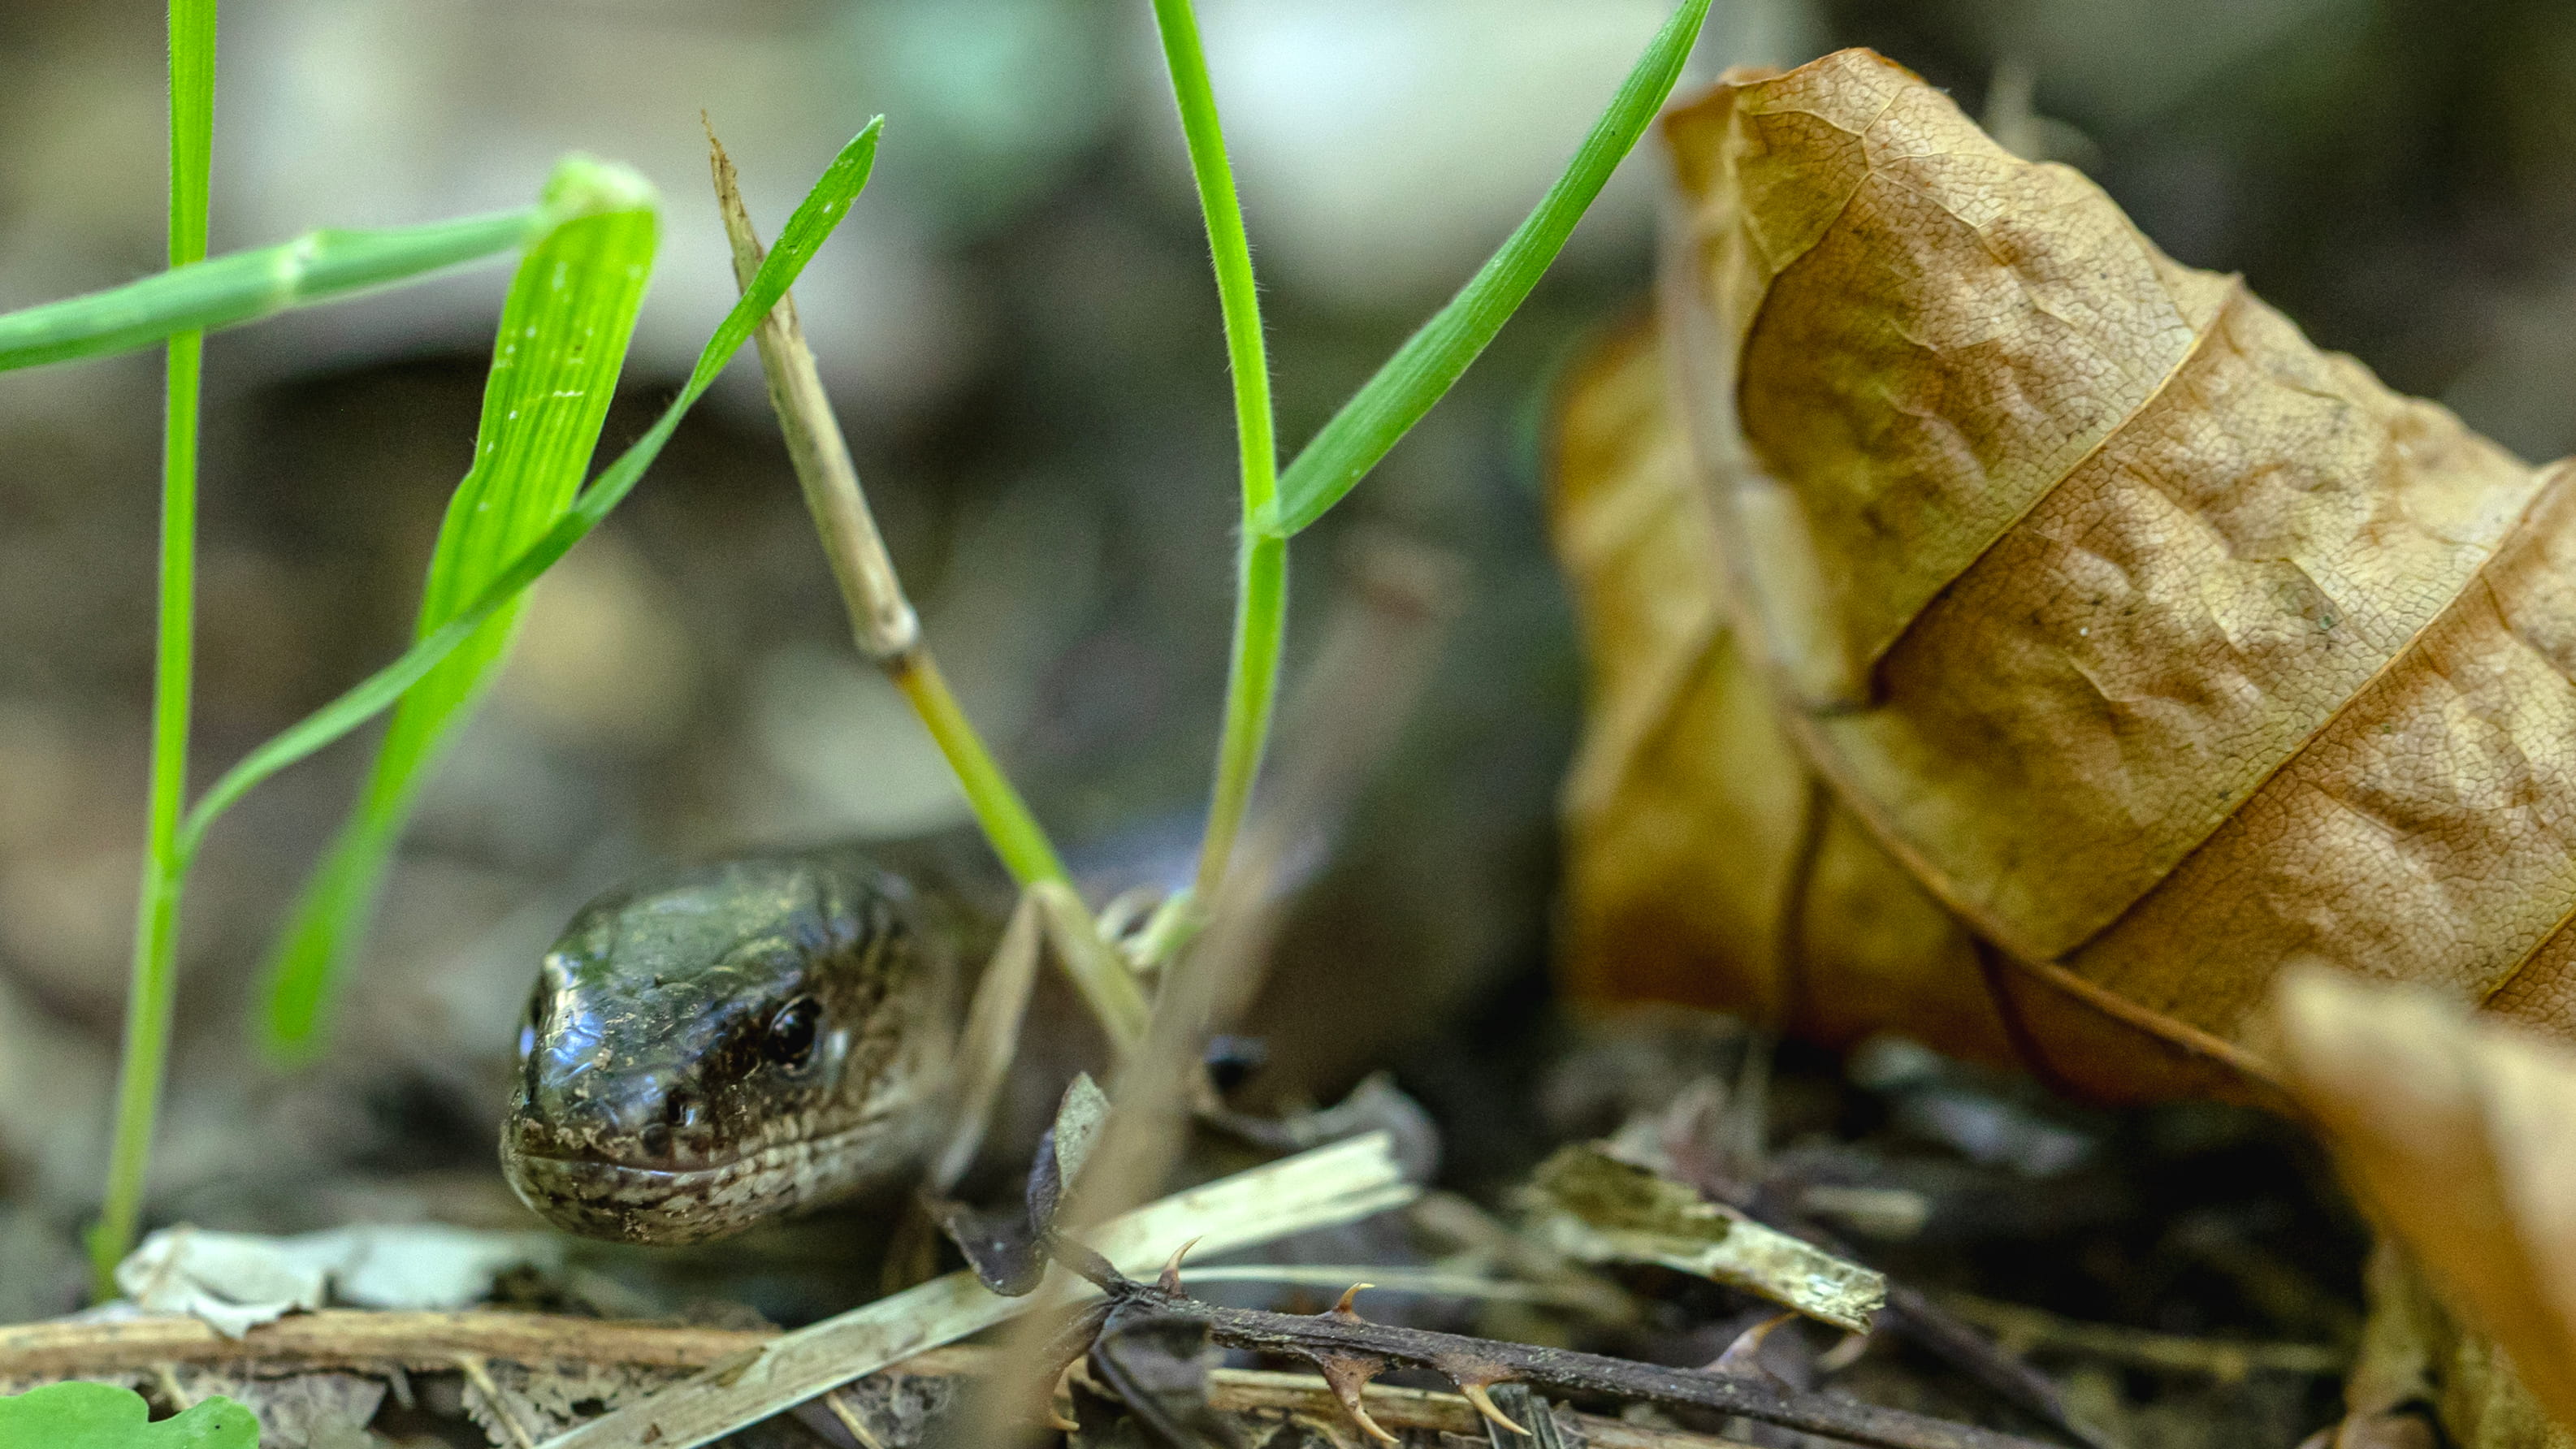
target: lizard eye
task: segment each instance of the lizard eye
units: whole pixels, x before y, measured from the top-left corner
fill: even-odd
[[[763,1043],[763,1051],[771,1062],[791,1070],[803,1067],[811,1059],[818,1036],[822,1009],[812,996],[798,996],[780,1007],[770,1020]]]

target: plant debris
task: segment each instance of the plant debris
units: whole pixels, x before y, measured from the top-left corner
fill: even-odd
[[[1742,1288],[1851,1333],[1867,1335],[1888,1297],[1885,1277],[1759,1222],[1680,1183],[1618,1160],[1597,1148],[1577,1145],[1562,1149],[1539,1168],[1534,1187],[1547,1205],[1543,1232],[1552,1245],[1579,1261],[1655,1263]]]

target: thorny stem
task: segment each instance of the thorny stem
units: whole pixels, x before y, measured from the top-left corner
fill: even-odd
[[[192,688],[194,558],[202,331],[171,335],[165,360],[165,412],[150,805],[110,1168],[101,1220],[89,1236],[94,1290],[102,1298],[115,1296],[113,1269],[132,1247],[139,1221],[172,1023],[179,903],[188,858],[180,838],[186,783],[186,752]],[[216,0],[171,0],[168,11],[170,127],[168,257],[173,268],[201,261],[207,254]]]
[[[1243,526],[1239,544],[1237,612],[1215,783],[1192,894],[1202,913],[1214,901],[1249,806],[1273,714],[1286,616],[1286,539],[1251,525],[1275,505],[1277,474],[1273,415],[1261,318],[1248,241],[1191,0],[1154,0],[1154,9],[1201,204],[1227,341],[1239,443]]]
[[[1185,1297],[1176,1291],[1127,1278],[1089,1250],[1059,1239],[1060,1261],[1103,1289],[1113,1307],[1113,1321],[1123,1317],[1179,1319],[1204,1325],[1211,1341],[1224,1347],[1301,1359],[1361,1381],[1397,1366],[1433,1369],[1465,1388],[1517,1382],[1553,1392],[1692,1406],[1883,1449],[2046,1449],[2037,1441],[1826,1394],[1776,1387],[1759,1379],[1672,1368],[1603,1356],[1374,1323],[1342,1309],[1310,1316],[1220,1306]]]

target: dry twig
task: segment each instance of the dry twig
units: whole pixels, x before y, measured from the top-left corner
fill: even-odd
[[[101,1321],[59,1320],[0,1327],[0,1380],[27,1381],[152,1368],[159,1365],[253,1365],[263,1372],[380,1371],[390,1367],[429,1372],[454,1370],[459,1356],[521,1364],[584,1363],[695,1370],[756,1347],[776,1336],[765,1332],[657,1325],[516,1312],[380,1312],[329,1310],[287,1316],[231,1339],[195,1317],[156,1317]]]

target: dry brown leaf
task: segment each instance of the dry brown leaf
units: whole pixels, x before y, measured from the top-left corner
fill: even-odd
[[[1846,51],[1785,74],[1738,74],[1665,120],[1680,201],[1659,342],[1628,338],[1595,359],[1563,419],[1556,526],[1592,647],[1594,713],[1570,794],[1569,968],[1582,991],[1755,1007],[1830,1039],[1889,1025],[1971,1056],[2017,1056],[2058,1081],[2108,1096],[2260,1091],[2273,1077],[2263,1000],[2278,972],[2303,959],[2426,987],[2569,1035],[2576,1023],[2576,490],[2566,469],[2530,470],[2434,405],[2392,394],[2352,359],[2321,352],[2235,280],[2174,264],[2080,173],[2008,154],[1919,78],[1867,51]]]
[[[2370,986],[2317,967],[2285,975],[2277,990],[2282,1063],[2287,1087],[2326,1136],[2347,1179],[2471,1324],[2500,1345],[2535,1397],[2568,1423],[2576,1424],[2576,1053],[2513,1025],[2477,1020],[2432,993]],[[2374,1296],[2381,1301],[2373,1347],[2356,1379],[2354,1408],[2359,1412],[2407,1397],[2402,1360],[2416,1359],[2447,1424],[2520,1424],[2502,1437],[2460,1436],[2468,1443],[2539,1444],[2528,1428],[2539,1416],[2511,1409],[2510,1371],[2498,1368],[2483,1347],[2444,1327],[2429,1303],[2409,1308],[2403,1263],[2374,1263]],[[2391,1320],[2418,1326],[2396,1333]]]

